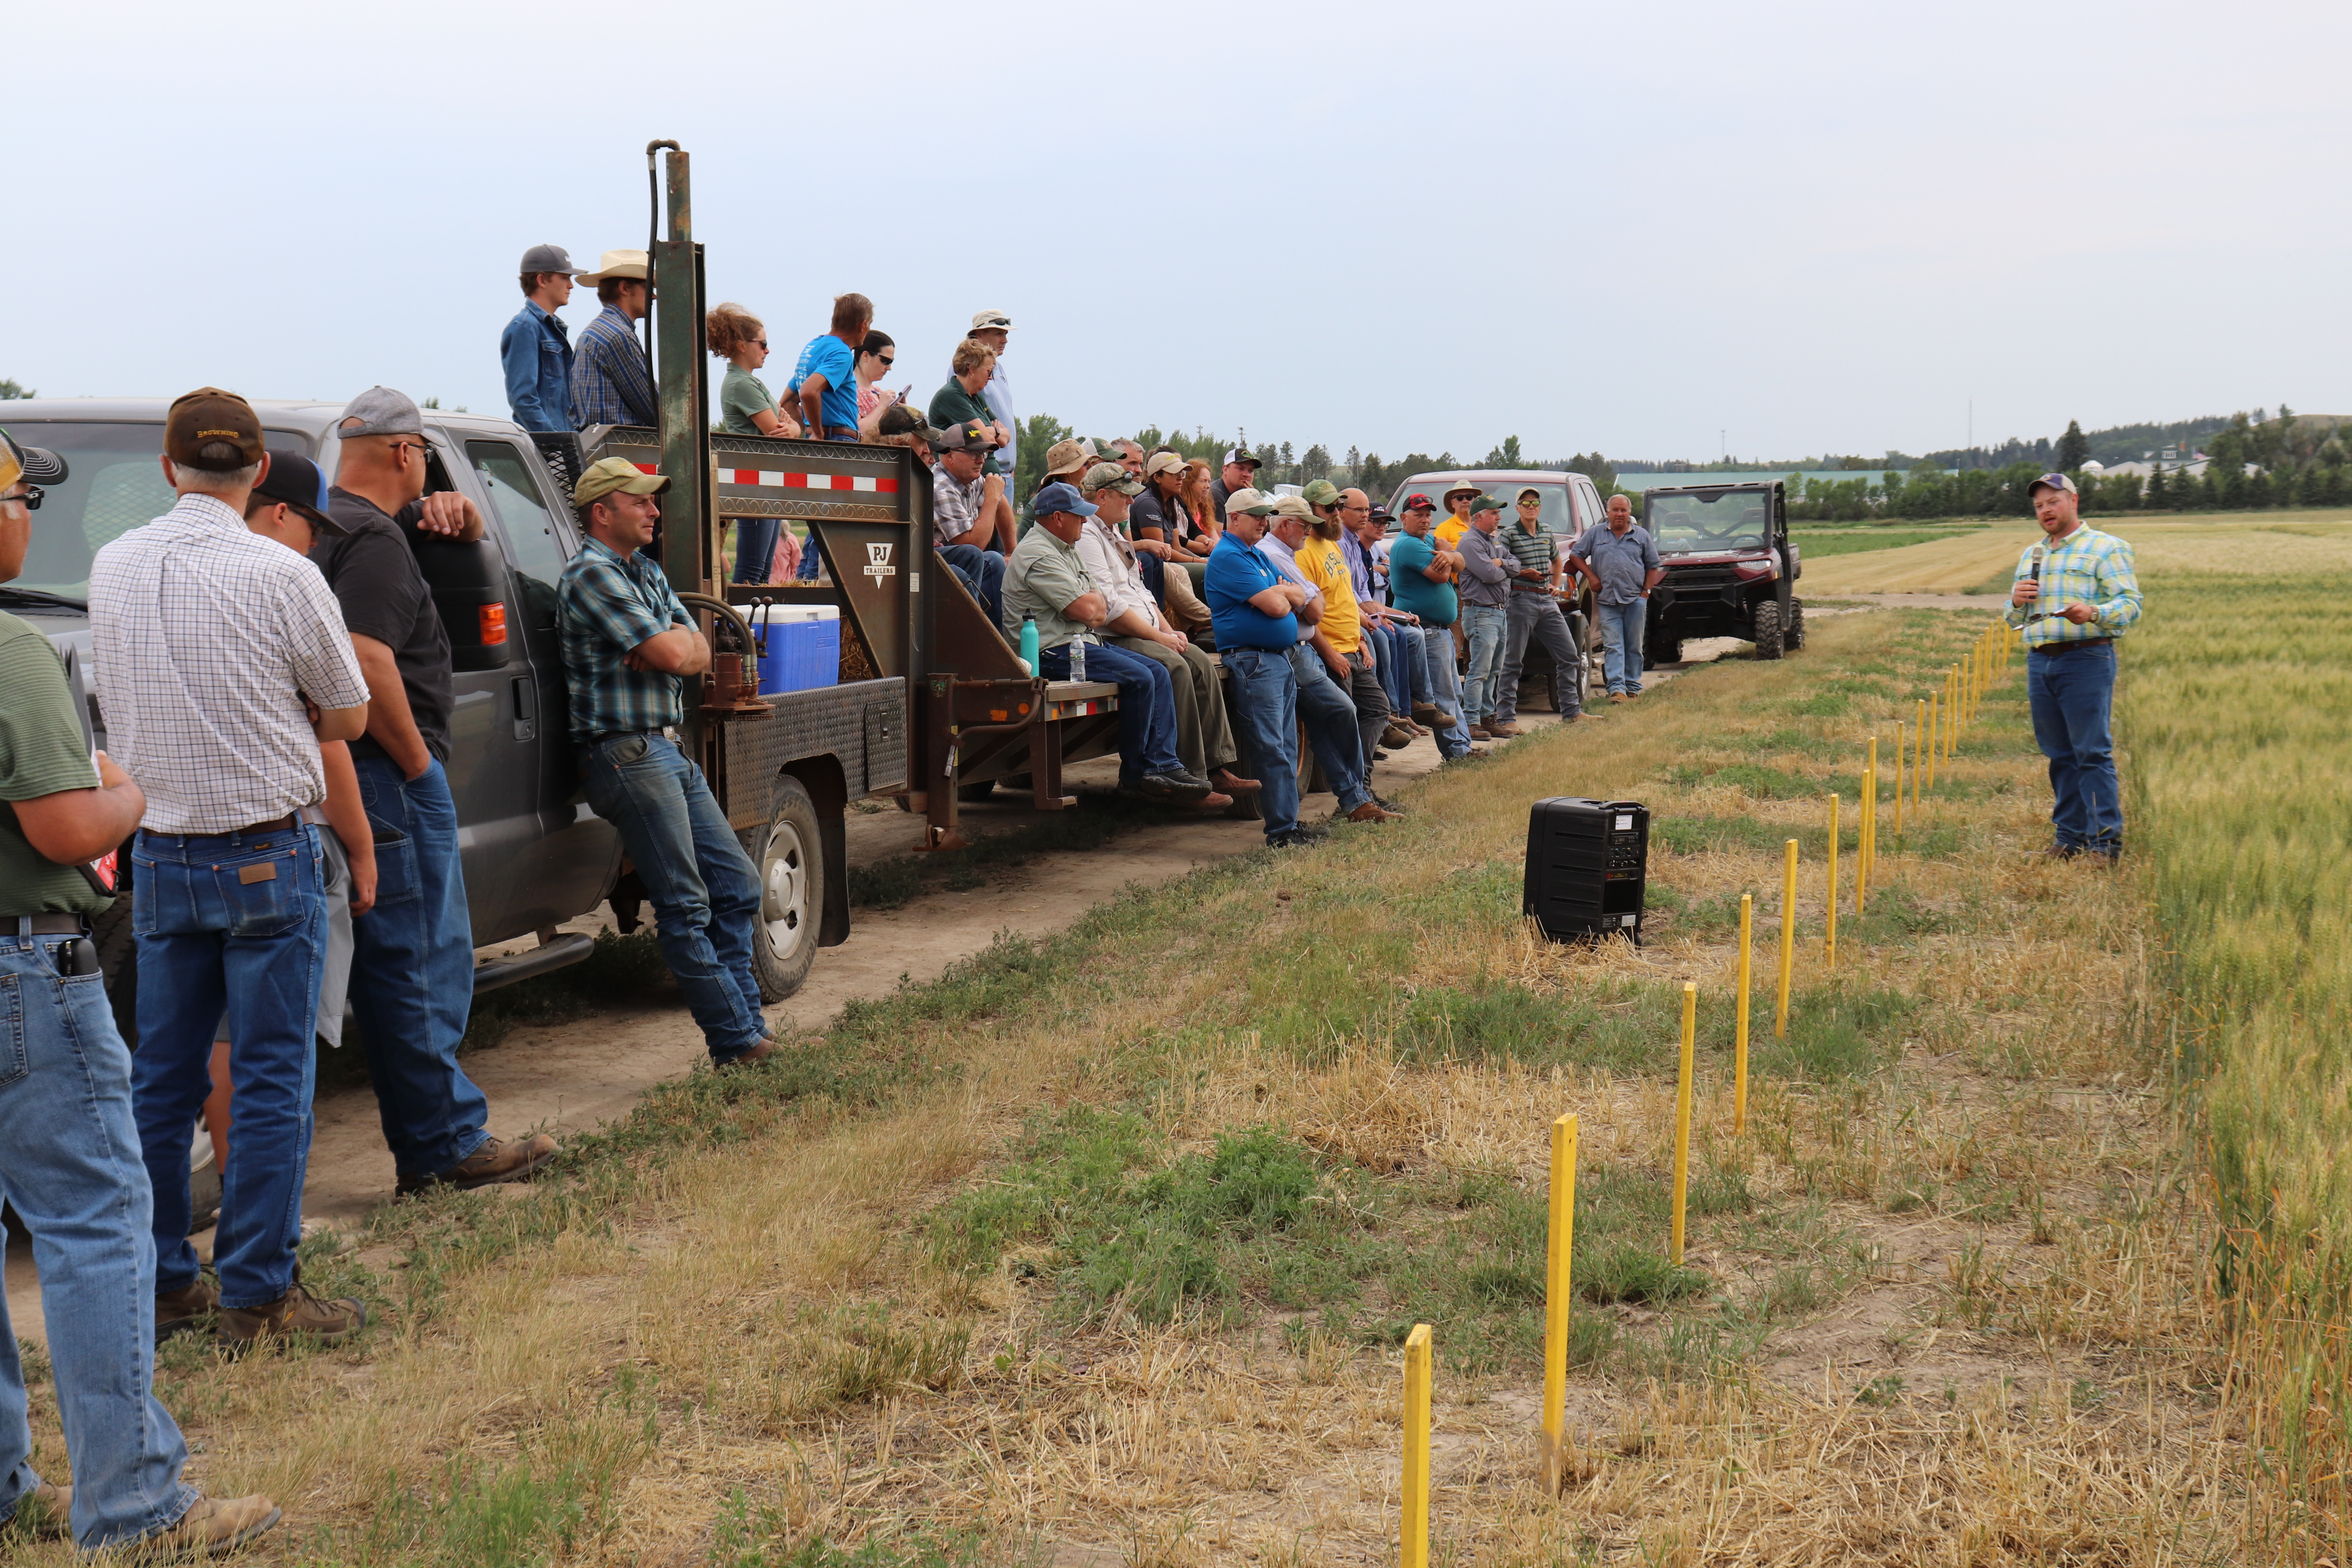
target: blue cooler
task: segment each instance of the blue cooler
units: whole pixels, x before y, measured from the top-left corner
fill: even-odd
[[[759,658],[760,693],[768,694],[837,685],[841,644],[838,606],[768,605],[757,607],[751,618],[756,636],[764,633],[765,650]]]

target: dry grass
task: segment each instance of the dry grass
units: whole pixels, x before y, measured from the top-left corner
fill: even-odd
[[[617,1208],[581,1202],[501,1250],[461,1254],[420,1229],[418,1268],[439,1257],[436,1302],[348,1353],[186,1367],[169,1394],[205,1447],[195,1478],[211,1489],[271,1489],[302,1528],[271,1545],[278,1561],[704,1562],[725,1519],[730,1568],[776,1563],[816,1537],[913,1561],[910,1531],[973,1532],[987,1561],[1375,1563],[1393,1560],[1400,1408],[1396,1352],[1367,1328],[1495,1204],[1540,1195],[1546,1124],[1575,1109],[1593,1189],[1654,1196],[1671,1159],[1671,994],[1688,977],[1708,994],[1696,1163],[1728,1198],[1692,1220],[1698,1296],[1576,1309],[1614,1338],[1570,1380],[1578,1481],[1559,1500],[1532,1485],[1539,1366],[1517,1347],[1533,1305],[1477,1319],[1440,1348],[1436,1518],[1445,1562],[2158,1563],[2308,1558],[2324,1537],[2312,1515],[2248,1500],[2277,1387],[2244,1376],[2200,1266],[2214,1240],[2141,1036],[2147,966],[2137,884],[2021,858],[2042,806],[2012,680],[1896,852],[1887,831],[1872,915],[1846,919],[1833,987],[1820,953],[1820,790],[1851,787],[1863,733],[1899,717],[1982,619],[1915,612],[1826,620],[1801,658],[1696,672],[1608,717],[1428,781],[1402,830],[1345,833],[1315,855],[1223,867],[1121,905],[1056,948],[1066,965],[967,1014],[892,1013],[890,1048],[932,1053],[959,1070],[861,1111],[813,1099],[744,1138],[639,1160]],[[1150,1322],[1129,1303],[1076,1310],[1052,1241],[1023,1241],[978,1271],[940,1267],[928,1215],[1006,1182],[1001,1152],[1021,1129],[1082,1104],[1128,1110],[1173,1160],[1244,1127],[1273,1127],[1322,1162],[1313,1205],[1387,1252],[1348,1312],[1293,1310],[1247,1289]],[[1515,912],[1527,800],[1553,793],[1639,797],[1694,837],[1654,847],[1652,944],[1564,949],[1532,940]],[[495,1558],[448,1522],[387,1546],[386,1500],[471,1498],[496,1474],[570,1486],[577,1521]],[[1774,1055],[1769,995],[1780,837],[1811,835],[1799,910],[1801,1009],[1879,1008],[1858,1045],[1818,1029]],[[1722,910],[1758,892],[1758,1077],[1746,1136],[1732,1136],[1722,1038],[1734,954]],[[1563,1032],[1480,1034],[1471,1014],[1428,1014],[1445,996],[1514,1002]],[[556,1213],[543,1195],[452,1206],[487,1216]]]
[[[2155,567],[2235,574],[2266,574],[2333,568],[2342,558],[2342,542],[2352,524],[2352,511],[2316,510],[2221,514],[2145,520],[2111,514],[2093,517],[2094,525],[2134,541],[2142,571]],[[1989,530],[1897,549],[1806,561],[1802,592],[1818,596],[1856,593],[1958,594],[1972,589],[2015,566],[2019,554],[2038,535],[2031,519],[2004,520]]]

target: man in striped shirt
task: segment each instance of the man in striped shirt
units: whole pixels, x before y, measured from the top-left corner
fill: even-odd
[[[2027,686],[2037,744],[2049,760],[2055,844],[2049,853],[2060,859],[2092,854],[2102,866],[2112,866],[2123,849],[2119,784],[2112,757],[2110,718],[2116,668],[2115,642],[2138,622],[2143,607],[2129,543],[2081,522],[2076,483],[2065,473],[2053,472],[2035,480],[2030,491],[2045,540],[2024,552],[2017,567],[2007,622],[2021,629],[2028,652]]]

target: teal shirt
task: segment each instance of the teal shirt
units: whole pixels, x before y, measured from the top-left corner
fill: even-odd
[[[752,416],[761,411],[775,412],[776,402],[761,378],[750,370],[730,364],[722,383],[720,396],[723,428],[730,433],[743,435],[761,435]]]

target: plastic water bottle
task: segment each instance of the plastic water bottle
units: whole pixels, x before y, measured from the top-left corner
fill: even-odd
[[[1020,630],[1019,642],[1019,657],[1033,675],[1039,668],[1039,633],[1034,614],[1024,614]]]
[[[1068,646],[1069,653],[1069,679],[1074,682],[1085,682],[1087,679],[1086,668],[1086,643],[1082,640],[1074,638]]]

